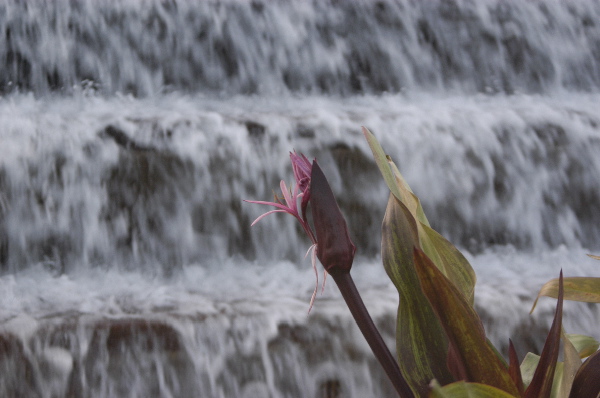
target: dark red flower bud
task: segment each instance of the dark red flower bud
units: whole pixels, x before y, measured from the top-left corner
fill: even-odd
[[[345,220],[341,212],[328,182],[323,172],[315,160],[312,165],[311,180],[310,190],[311,194],[310,202],[317,243],[317,256],[324,267],[329,273],[338,272],[349,272],[351,268],[356,249],[349,236],[348,228]]]

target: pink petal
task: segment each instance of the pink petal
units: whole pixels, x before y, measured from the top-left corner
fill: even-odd
[[[281,180],[280,185],[281,190],[283,194],[285,201],[287,205],[290,209],[293,209],[291,196],[289,192],[285,183],[285,181]]]
[[[257,204],[268,205],[276,207],[280,209],[293,215],[295,215],[294,211],[288,207],[282,204],[274,202],[258,201],[243,200],[245,201],[245,202]]]
[[[256,219],[251,225],[251,227],[253,226],[259,221],[263,218],[270,214],[280,212],[286,212],[287,214],[287,211],[283,210],[272,210],[268,212],[263,214]]]

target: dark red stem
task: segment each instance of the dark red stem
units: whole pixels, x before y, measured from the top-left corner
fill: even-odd
[[[358,326],[376,357],[384,369],[391,382],[401,398],[414,398],[414,394],[402,374],[396,360],[387,347],[366,308],[349,272],[333,269],[330,273],[337,285]]]

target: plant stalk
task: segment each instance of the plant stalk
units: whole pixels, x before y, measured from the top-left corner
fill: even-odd
[[[337,285],[357,324],[362,333],[376,357],[382,366],[397,392],[401,398],[414,398],[414,394],[402,374],[396,360],[387,347],[366,308],[349,272],[344,270],[338,270],[332,269],[330,273]]]

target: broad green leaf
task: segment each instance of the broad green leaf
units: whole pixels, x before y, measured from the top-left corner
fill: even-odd
[[[362,131],[372,151],[375,160],[386,183],[392,194],[406,206],[415,219],[428,226],[429,223],[423,211],[420,201],[403,177],[397,167],[391,159],[385,152],[376,138],[369,130],[363,127]]]
[[[520,366],[523,382],[526,387],[530,384],[536,369],[539,362],[540,356],[530,352],[527,353]]]
[[[420,236],[426,236],[427,239],[421,239],[422,249],[438,267],[446,277],[451,280],[471,305],[474,303],[474,291],[476,280],[475,272],[467,260],[457,248],[445,238],[436,231],[429,227],[421,224],[422,229],[425,233]],[[431,244],[432,248],[429,251],[427,246],[422,244],[425,240]]]
[[[475,273],[470,264],[458,249],[442,236],[430,227],[429,223],[424,213],[419,199],[413,192],[393,161],[386,155],[383,149],[373,134],[367,129],[363,127],[363,133],[372,151],[376,162],[392,194],[405,206],[416,221],[419,246],[434,263],[459,289],[472,305],[474,300],[474,288],[476,281]]]
[[[552,384],[550,392],[549,398],[569,398],[567,397],[562,397],[561,395],[564,370],[564,362],[557,362],[552,380]]]
[[[563,354],[565,358],[565,362],[557,362],[553,378],[552,388],[551,389],[550,398],[568,398],[575,375],[581,365],[581,361],[576,350],[564,333],[562,333],[561,338],[563,342]],[[528,360],[530,370],[529,375],[529,382],[531,378],[539,362],[540,357],[531,353]]]
[[[600,396],[600,351],[598,351],[588,358],[581,366],[574,379],[569,398],[585,398],[589,397],[591,398]]]
[[[463,381],[459,381],[442,387],[436,382],[432,382],[432,390],[429,397],[432,398],[514,398],[514,396],[504,391],[491,386],[478,383],[468,383]]]
[[[421,205],[419,198],[415,195],[395,164],[388,155],[387,158],[388,163],[400,192],[402,197],[398,199],[407,206],[413,216],[419,221],[429,227],[430,225]]]
[[[482,322],[472,306],[450,280],[446,278],[430,259],[420,249],[414,249],[414,260],[418,276],[423,292],[427,297],[448,337],[449,343],[458,358],[467,381],[489,385],[504,391],[514,396],[518,396],[518,390],[511,378],[506,364],[498,357],[494,349],[488,344]]]
[[[566,300],[596,303],[600,303],[600,278],[590,277],[568,277],[563,279],[564,287],[564,299]],[[536,306],[538,299],[542,296],[546,296],[556,298],[558,297],[558,279],[552,279],[543,285],[534,303],[530,313],[532,313]]]
[[[581,366],[581,360],[577,350],[563,331],[561,338],[563,342],[563,349],[564,363],[560,387],[558,388],[557,397],[560,398],[568,398],[574,378],[578,370]]]
[[[393,173],[388,164],[388,157],[378,141],[370,131],[364,127],[362,127],[362,131],[373,153],[375,161],[380,170],[387,185],[390,190],[398,200],[402,201],[403,196],[397,184]]]
[[[540,359],[540,356],[536,355],[537,354],[528,353],[524,359],[521,365],[521,369],[523,376],[524,384],[526,387],[530,384]],[[559,396],[558,393],[561,383],[561,379],[563,375],[563,362],[557,362],[554,374],[552,383],[552,387],[549,393],[549,398],[556,398]]]
[[[560,340],[562,329],[563,290],[563,276],[561,271],[559,279],[559,288],[557,304],[554,319],[546,340],[537,366],[531,382],[525,392],[525,398],[544,398],[549,396],[552,390],[552,386],[560,347]]]
[[[419,245],[416,223],[409,210],[391,193],[382,226],[382,258],[385,270],[398,290],[400,299],[397,322],[396,341],[399,365],[404,376],[417,396],[424,396],[428,393],[430,380],[435,379],[446,385],[453,380],[446,366],[448,346],[445,334],[427,298],[422,292],[416,272],[413,257],[413,249]]]
[[[591,355],[598,350],[600,344],[597,340],[592,337],[583,335],[575,334],[566,334],[567,337],[573,345],[579,354],[579,357],[583,359]]]

